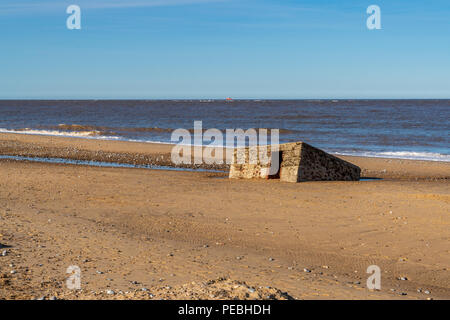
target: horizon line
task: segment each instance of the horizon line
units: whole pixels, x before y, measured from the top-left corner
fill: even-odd
[[[0,98],[0,101],[91,101],[95,100],[100,101],[170,101],[168,100],[177,101],[194,100],[198,101],[203,100],[227,101],[231,97],[217,98],[189,98],[184,98]],[[256,101],[258,100],[263,101],[286,100],[328,100],[332,101],[353,100],[450,100],[450,97],[446,98],[368,98],[360,97],[356,98],[352,97],[347,97],[345,98],[231,98],[231,101],[242,101],[251,100]]]

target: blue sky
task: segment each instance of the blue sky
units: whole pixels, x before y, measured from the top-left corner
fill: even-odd
[[[230,96],[236,98],[450,98],[450,0],[409,1],[397,0],[328,0],[287,1],[281,0],[49,0],[1,0],[0,5],[0,98],[134,98],[138,99],[167,98],[222,98]],[[66,8],[72,4],[80,5],[82,12],[82,30],[68,30],[66,26]],[[380,5],[382,17],[382,30],[368,30],[366,26],[367,7],[372,4]]]

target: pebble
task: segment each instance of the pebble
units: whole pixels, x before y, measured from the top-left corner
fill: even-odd
[[[405,281],[409,280],[408,279],[407,277],[399,277],[398,280]]]
[[[16,270],[11,270],[10,273],[12,274],[16,274],[17,273]]]
[[[49,300],[56,300],[58,299],[54,296],[51,296]]]
[[[1,254],[3,256],[7,256],[8,253],[7,250],[3,250]]]
[[[112,290],[108,290],[105,292],[109,295],[113,295],[116,293]]]
[[[141,291],[146,292],[150,291],[146,288],[142,288]]]
[[[248,289],[250,293],[254,293],[255,291],[255,289],[254,288],[250,288]]]
[[[269,260],[270,261],[274,261],[275,259],[270,257]]]
[[[425,290],[424,293],[428,295],[428,294],[432,293],[428,290]]]
[[[103,274],[103,272],[98,270],[95,272],[98,274]]]
[[[405,296],[408,294],[403,292],[401,293],[400,294],[400,295]]]
[[[304,268],[303,271],[307,273],[310,273],[312,271],[306,268]]]

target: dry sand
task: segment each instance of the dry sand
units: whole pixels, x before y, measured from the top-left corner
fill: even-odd
[[[0,247],[0,299],[58,298],[79,299],[289,299],[450,299],[450,293],[450,227],[450,163],[349,157],[341,157],[360,166],[365,177],[383,177],[380,181],[284,183],[275,180],[267,181],[228,180],[225,173],[178,172],[142,169],[108,168],[0,160]],[[2,134],[0,138],[0,154],[61,157],[134,162],[150,160],[157,164],[165,164],[171,146],[67,138]],[[75,264],[81,268],[82,290],[71,291],[65,286],[66,268]],[[381,291],[371,291],[366,288],[366,268],[377,264],[382,270]]]

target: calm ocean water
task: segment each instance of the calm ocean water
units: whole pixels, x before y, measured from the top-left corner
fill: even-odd
[[[22,101],[0,100],[0,132],[73,136],[91,139],[106,139],[157,142],[171,142],[171,131],[178,128],[192,129],[195,120],[203,120],[203,129],[216,128],[223,130],[227,128],[257,128],[280,129],[280,142],[304,141],[332,153],[354,155],[450,161],[450,100],[235,100],[231,102],[219,100],[126,100],[44,101],[30,100]]]

